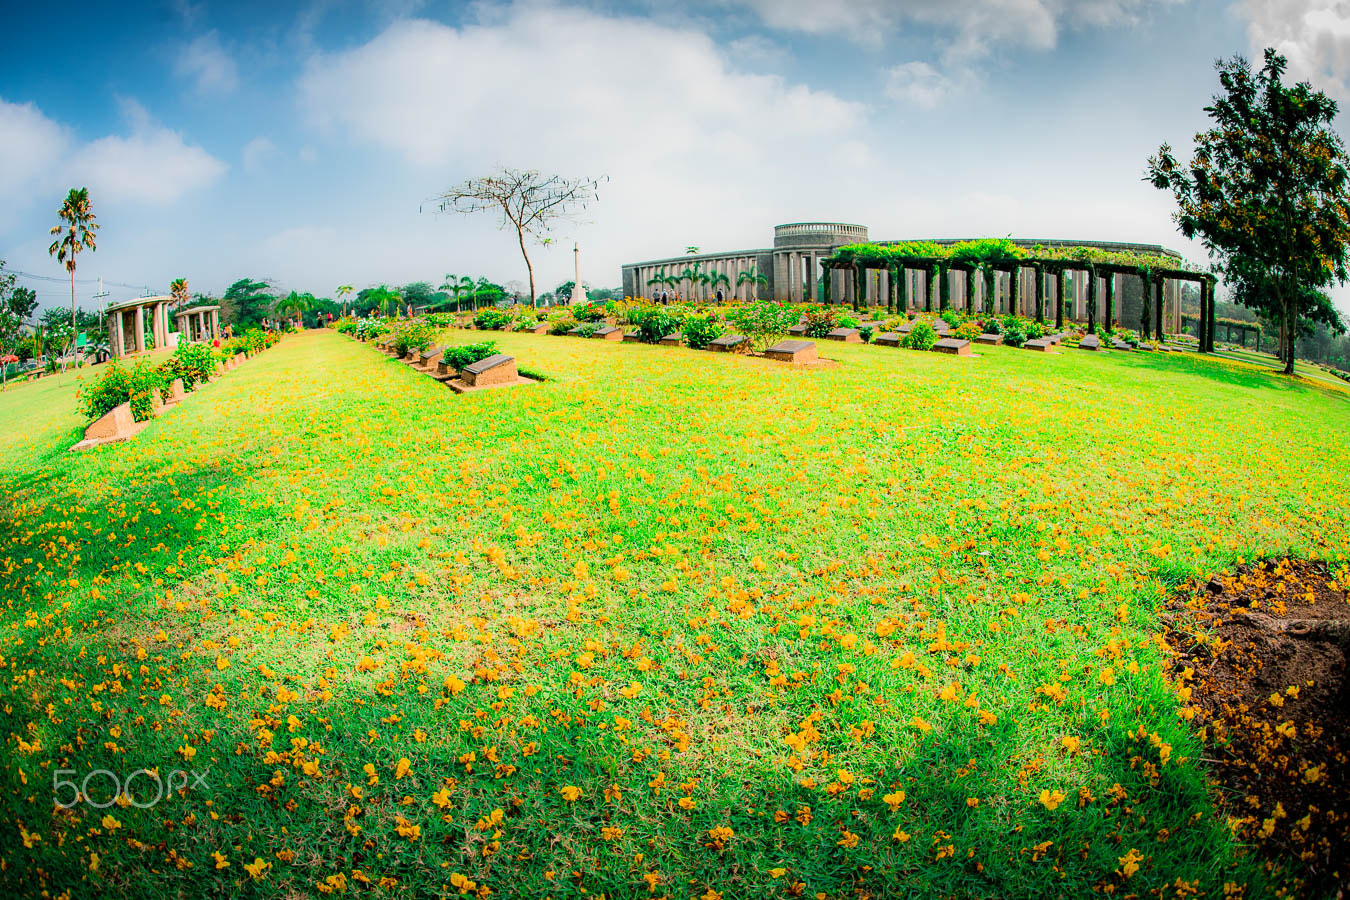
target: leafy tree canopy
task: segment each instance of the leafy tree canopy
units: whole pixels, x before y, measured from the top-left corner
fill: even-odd
[[[270,292],[270,285],[265,281],[257,281],[247,278],[241,278],[230,286],[223,296],[222,311],[230,312],[230,318],[225,321],[239,332],[254,327],[260,327],[264,318],[269,317],[277,298]]]

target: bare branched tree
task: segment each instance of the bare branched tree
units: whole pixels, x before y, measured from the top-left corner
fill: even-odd
[[[546,236],[556,222],[573,220],[590,203],[598,200],[598,186],[608,177],[567,179],[557,175],[545,176],[536,170],[519,170],[503,167],[493,175],[470,179],[436,197],[442,211],[464,213],[495,211],[501,214],[500,228],[514,227],[529,274],[529,293],[532,306],[536,303],[535,279],[526,244],[526,237],[545,245],[549,240]]]

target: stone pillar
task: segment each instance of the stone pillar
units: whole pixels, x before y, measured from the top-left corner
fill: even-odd
[[[135,330],[134,334],[135,342],[135,352],[139,353],[144,351],[144,307],[138,306],[135,310]]]
[[[113,357],[122,357],[121,324],[121,316],[120,312],[113,312],[108,314],[109,345],[111,353]]]

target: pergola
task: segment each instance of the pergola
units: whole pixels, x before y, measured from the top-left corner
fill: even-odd
[[[219,319],[219,305],[193,307],[175,312],[175,318],[178,332],[191,342],[209,342],[220,336]]]
[[[888,271],[887,312],[907,311],[911,306],[909,270],[922,271],[929,289],[925,291],[925,309],[931,311],[935,293],[939,299],[939,311],[951,308],[949,272],[964,273],[967,312],[975,313],[972,281],[978,271],[982,273],[992,305],[997,307],[998,293],[991,288],[999,273],[1008,274],[1009,288],[1005,310],[990,308],[985,312],[1019,314],[1023,308],[1020,274],[1028,268],[1035,273],[1034,319],[1045,322],[1047,274],[1052,274],[1055,328],[1064,328],[1063,276],[1083,272],[1087,279],[1087,325],[1095,329],[1100,303],[1099,278],[1106,284],[1102,322],[1109,327],[1117,324],[1114,275],[1138,277],[1143,284],[1143,302],[1139,329],[1144,338],[1163,339],[1163,287],[1168,280],[1196,282],[1200,287],[1199,348],[1203,353],[1214,350],[1215,316],[1214,288],[1217,280],[1212,274],[1179,268],[1177,259],[1168,256],[1121,253],[1092,248],[1077,248],[1055,251],[1043,247],[1027,248],[996,239],[942,247],[928,242],[893,245],[863,244],[840,247],[831,256],[821,260],[825,303],[832,303],[830,270],[852,271],[855,285],[853,306],[856,310],[868,269]]]
[[[145,352],[146,314],[148,309],[153,343],[156,348],[167,347],[169,340],[167,305],[173,299],[168,296],[154,296],[134,299],[113,304],[106,309],[111,355],[116,358]]]

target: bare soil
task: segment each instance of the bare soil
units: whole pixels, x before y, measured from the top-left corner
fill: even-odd
[[[1302,896],[1343,894],[1350,882],[1350,782],[1346,768],[1350,711],[1346,671],[1350,640],[1350,572],[1332,573],[1326,563],[1280,558],[1243,566],[1174,598],[1168,615],[1166,637],[1173,650],[1172,675],[1184,695],[1188,687],[1192,722],[1210,748],[1211,774],[1237,835],[1265,859],[1272,874]]]

